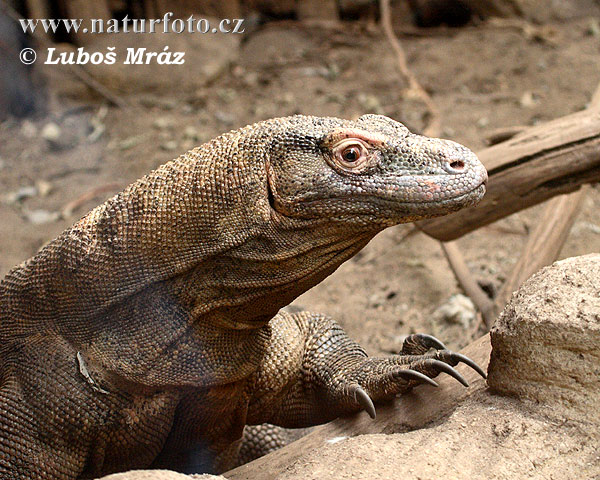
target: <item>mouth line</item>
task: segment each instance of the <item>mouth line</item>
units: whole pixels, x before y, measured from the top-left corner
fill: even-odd
[[[303,205],[310,206],[317,203],[327,201],[364,200],[371,200],[375,203],[384,203],[392,205],[429,205],[433,206],[445,204],[454,203],[470,196],[476,193],[484,187],[484,190],[481,195],[485,194],[485,190],[487,190],[487,181],[483,180],[479,185],[468,191],[456,196],[436,200],[408,201],[386,198],[371,194],[357,194],[335,197],[327,199],[321,199],[308,201],[304,202],[300,200]]]

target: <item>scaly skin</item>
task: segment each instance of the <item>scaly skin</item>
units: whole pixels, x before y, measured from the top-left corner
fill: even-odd
[[[471,151],[452,142],[413,135],[402,125],[383,116],[366,115],[355,121],[299,116],[268,120],[223,135],[158,168],[85,216],[31,259],[10,271],[0,285],[0,479],[61,479],[88,478],[127,469],[159,466],[181,471],[225,469],[245,424],[271,423],[283,426],[313,425],[365,407],[374,416],[373,402],[398,394],[444,371],[457,375],[449,366],[463,360],[429,337],[410,337],[401,356],[371,359],[330,319],[320,314],[277,314],[280,309],[333,272],[387,226],[448,213],[478,202],[485,192],[486,171]]]

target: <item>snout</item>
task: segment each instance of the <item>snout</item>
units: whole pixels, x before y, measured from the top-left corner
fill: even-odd
[[[447,140],[430,138],[414,135],[406,140],[410,154],[417,153],[416,157],[421,159],[413,169],[412,174],[405,173],[394,182],[398,187],[395,197],[403,203],[413,203],[411,209],[423,217],[443,215],[465,207],[477,204],[485,194],[488,177],[486,169],[474,153],[469,149],[455,142]]]
[[[466,193],[472,190],[482,189],[484,194],[487,186],[488,176],[487,171],[474,152],[460,144],[446,140],[440,140],[440,146],[434,154],[437,154],[443,171],[452,176],[449,182],[458,192]],[[452,191],[448,192],[452,195]]]

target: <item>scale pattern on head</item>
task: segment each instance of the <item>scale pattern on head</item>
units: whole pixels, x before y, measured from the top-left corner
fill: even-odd
[[[283,119],[282,129],[274,133],[268,157],[268,180],[275,210],[290,217],[315,218],[326,216],[334,220],[380,227],[445,214],[478,202],[485,192],[486,171],[473,152],[463,146],[451,141],[431,138],[413,134],[401,123],[380,115],[364,115],[354,121],[326,118],[296,116]]]

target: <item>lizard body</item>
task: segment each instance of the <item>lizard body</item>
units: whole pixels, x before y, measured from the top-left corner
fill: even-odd
[[[477,203],[485,191],[486,171],[471,151],[453,142],[413,135],[401,124],[382,116],[366,115],[357,120],[296,116],[269,120],[229,132],[156,169],[89,213],[30,259],[9,272],[0,285],[0,479],[74,479],[151,466],[196,471],[225,468],[246,424],[272,423],[286,427],[312,426],[364,407],[373,415],[372,400],[388,399],[444,371],[457,375],[449,366],[463,360],[429,336],[409,336],[400,356],[372,359],[329,318],[319,314],[278,312],[296,297],[321,281],[387,226],[443,214]]]

